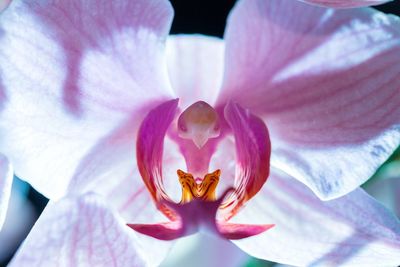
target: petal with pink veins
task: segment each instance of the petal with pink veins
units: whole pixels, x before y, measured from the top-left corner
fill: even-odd
[[[321,201],[305,186],[301,183],[279,171],[271,170],[271,174],[267,184],[252,200],[248,202],[248,206],[235,217],[236,221],[245,222],[250,220],[255,223],[269,222],[276,224],[272,229],[260,235],[234,242],[243,250],[253,256],[271,261],[298,266],[394,266],[400,262],[400,221],[387,209],[368,195],[362,189],[358,189],[340,198],[329,201]]]
[[[173,35],[168,38],[167,43],[166,51],[169,75],[174,92],[180,99],[180,107],[185,108],[194,103],[201,100],[206,102],[212,105],[215,101],[221,86],[223,75],[223,70],[224,44],[222,40],[217,38],[199,35]]]
[[[11,192],[13,173],[12,167],[8,160],[4,155],[0,154],[0,231],[2,227],[5,220],[6,215]]]
[[[333,199],[352,191],[369,178],[388,157],[400,143],[400,64],[400,18],[369,9],[337,10],[321,8],[290,0],[245,0],[239,2],[230,15],[226,32],[226,73],[218,104],[232,100],[262,117],[270,130],[272,146],[272,165],[281,169],[307,185],[322,199]]]
[[[136,235],[116,216],[106,206],[96,195],[90,193],[76,198],[63,199],[58,202],[51,202],[46,208],[12,261],[10,266],[111,266],[156,266],[162,261],[172,243],[161,242],[141,236]]]
[[[172,19],[172,9],[168,1],[159,0],[113,1],[67,1],[56,0],[43,2],[15,1],[2,13],[0,20],[0,97],[3,101],[0,128],[2,135],[0,146],[13,162],[18,176],[25,179],[48,198],[59,199],[66,193],[71,177],[75,176],[81,162],[98,162],[107,164],[98,167],[105,171],[113,171],[106,160],[115,161],[118,156],[112,153],[112,144],[126,140],[128,135],[135,139],[136,127],[141,120],[144,112],[164,99],[170,99],[173,94],[169,84],[164,52],[165,41]],[[135,164],[134,149],[128,143],[124,152],[131,151],[131,164],[120,164],[122,168],[130,167]],[[117,132],[122,129],[127,129],[123,136]],[[124,169],[119,172],[129,173],[132,169]],[[116,175],[113,179],[119,179]]]
[[[350,8],[368,6],[379,5],[393,0],[300,0],[300,1],[325,7],[340,8]]]

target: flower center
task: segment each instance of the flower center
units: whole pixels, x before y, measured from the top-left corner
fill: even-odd
[[[144,119],[138,133],[136,151],[138,168],[145,184],[157,208],[167,217],[169,221],[152,224],[127,224],[136,231],[163,240],[171,240],[205,230],[222,236],[229,239],[241,239],[261,233],[271,228],[271,224],[259,225],[241,224],[228,222],[239,210],[249,200],[261,189],[268,177],[271,146],[267,127],[261,119],[235,103],[229,102],[215,109],[203,101],[196,102],[181,113],[178,119],[178,127],[169,129],[178,110],[178,100],[174,99],[163,103],[151,110]],[[182,189],[182,197],[180,202],[176,203],[168,196],[163,185],[162,168],[164,145],[164,140],[169,130],[168,136],[178,144],[180,151],[184,157],[188,173],[178,170],[177,172]],[[236,165],[235,174],[227,172],[227,179],[234,182],[234,186],[224,191],[217,200],[215,191],[221,174],[220,170],[208,173],[211,158],[214,154],[220,141],[229,136],[233,136],[235,148],[235,157]],[[193,177],[200,177],[207,173],[203,179]]]
[[[201,183],[197,183],[192,174],[184,172],[181,170],[177,170],[178,178],[179,176],[179,181],[182,187],[182,196],[180,204],[184,204],[189,202],[195,199],[200,199],[204,201],[216,201],[216,195],[215,193],[219,180],[221,172],[219,169],[211,173],[205,175]]]

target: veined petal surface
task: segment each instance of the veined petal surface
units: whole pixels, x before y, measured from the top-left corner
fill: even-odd
[[[109,153],[113,142],[122,142],[123,138],[118,131],[123,128],[130,130],[124,134],[135,138],[136,127],[142,118],[143,109],[147,110],[159,100],[169,99],[173,93],[169,85],[164,56],[164,44],[172,19],[172,9],[168,1],[157,0],[143,1],[72,1],[50,0],[37,2],[27,1],[15,1],[0,15],[0,95],[2,111],[0,115],[1,147],[15,166],[17,176],[26,180],[47,197],[54,199],[60,198],[65,194],[71,178],[75,176],[81,162],[93,161],[106,163],[113,160],[115,153]],[[132,151],[132,167],[135,163],[134,148],[127,144],[124,149]],[[130,173],[130,169],[125,169],[121,172]],[[93,166],[107,169],[107,166]]]
[[[117,217],[109,210],[103,201],[93,194],[88,193],[77,198],[70,197],[55,203],[51,202],[46,208],[12,261],[10,266],[58,266],[62,267],[77,266],[135,266],[139,267],[148,266],[158,266],[165,256],[171,243],[164,243],[145,237],[137,235],[132,231]]]
[[[167,41],[166,51],[169,76],[170,77],[172,86],[176,96],[180,98],[180,105],[183,110],[193,103],[201,100],[206,102],[211,105],[214,104],[222,83],[224,65],[224,41],[218,38],[199,35],[171,35]]]
[[[292,0],[245,0],[239,2],[231,13],[226,34],[225,79],[217,103],[222,104],[231,99],[264,119],[270,131],[272,146],[272,165],[281,169],[307,185],[322,199],[333,199],[352,191],[369,178],[388,157],[400,143],[400,64],[400,18],[366,8],[347,10],[336,10],[317,7]]]
[[[246,252],[253,256],[281,263],[299,266],[394,266],[400,262],[400,222],[392,213],[362,190],[358,189],[340,198],[329,201],[320,201],[306,186],[287,175],[273,170],[265,187],[248,203],[247,207],[234,218],[241,221],[251,221],[255,223],[274,223],[275,227],[260,235],[234,242]]]

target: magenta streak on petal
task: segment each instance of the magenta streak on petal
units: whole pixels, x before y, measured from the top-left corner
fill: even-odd
[[[174,99],[166,102],[158,106],[149,112],[143,121],[140,127],[137,138],[137,144],[136,151],[138,168],[143,180],[153,199],[158,205],[162,199],[167,200],[169,199],[164,189],[162,177],[162,162],[164,138],[168,129],[176,114],[178,102],[178,99]],[[162,205],[157,207],[168,217],[171,218],[170,210]]]
[[[215,151],[217,146],[223,136],[222,132],[219,138],[209,139],[207,143],[200,149],[194,144],[192,140],[183,139],[178,136],[176,130],[172,129],[169,133],[169,135],[179,146],[180,151],[184,157],[186,162],[187,172],[193,174],[195,178],[199,178],[202,179],[204,175],[209,172],[209,166],[210,160]]]
[[[232,217],[244,203],[254,196],[261,188],[267,180],[269,173],[270,165],[271,145],[267,128],[262,120],[241,107],[237,104],[230,102],[225,106],[224,114],[226,120],[230,127],[235,138],[237,168],[235,180],[235,195],[227,202],[223,204],[223,208],[225,208],[224,215],[228,219]]]
[[[217,224],[220,234],[223,236],[228,239],[234,240],[241,239],[252,236],[257,235],[266,231],[274,227],[274,224],[256,225],[241,224],[231,223],[219,223]]]
[[[127,224],[129,227],[138,232],[161,240],[173,240],[179,238],[183,236],[182,228],[179,222],[164,222],[166,223],[148,224]]]
[[[142,187],[138,189],[133,193],[130,196],[119,208],[118,211],[121,212],[129,207],[135,200],[135,199],[145,191],[145,187]]]
[[[204,201],[197,199],[185,204],[179,204],[169,201],[163,201],[165,205],[173,209],[179,215],[179,219],[161,223],[153,224],[128,224],[129,227],[138,232],[162,240],[171,240],[193,234],[199,231],[203,231],[221,236],[227,239],[240,239],[259,234],[273,227],[275,225],[258,225],[236,224],[219,221],[216,220],[216,214],[221,203],[230,192],[234,190],[233,188],[228,188],[217,201]]]

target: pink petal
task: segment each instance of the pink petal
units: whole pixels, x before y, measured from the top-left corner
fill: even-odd
[[[254,225],[248,224],[226,223],[221,223],[217,225],[221,234],[221,235],[228,239],[235,240],[241,239],[249,237],[260,234],[270,229],[274,226],[274,224]]]
[[[103,162],[115,156],[108,153],[101,154],[103,147],[108,146],[104,151],[110,151],[113,142],[122,142],[116,132],[124,128],[130,130],[125,135],[130,135],[134,140],[138,124],[143,117],[143,113],[161,100],[170,98],[173,93],[169,85],[164,56],[164,43],[172,18],[172,10],[168,1],[157,0],[147,1],[59,1],[42,2],[14,1],[1,16],[0,65],[2,94],[4,101],[0,127],[2,134],[1,148],[11,159],[19,176],[29,181],[35,188],[48,197],[56,199],[62,197],[66,192],[70,180],[78,171],[81,161],[88,162],[96,153],[94,161]],[[131,164],[135,164],[134,147],[129,147]]]
[[[206,102],[212,105],[215,101],[221,85],[223,74],[223,66],[224,44],[221,40],[217,38],[199,35],[179,35],[175,36],[170,36],[167,41],[167,47],[166,51],[169,75],[175,95],[180,98],[180,106],[185,108],[194,103],[201,100]]]
[[[400,30],[400,19],[370,9],[340,10],[325,9],[290,0],[251,0],[239,2],[231,14],[226,35],[226,77],[218,102],[223,103],[231,99],[264,118],[270,131],[273,150],[271,163],[308,185],[321,199],[332,199],[350,192],[370,177],[400,143],[400,64]]]
[[[182,229],[179,224],[180,223],[172,222],[164,222],[166,223],[146,224],[128,224],[129,227],[136,231],[145,235],[153,237],[157,239],[166,241],[173,240],[179,238],[183,236]]]
[[[249,202],[247,207],[235,217],[238,221],[257,223],[274,223],[275,227],[263,234],[234,242],[243,250],[253,256],[286,264],[298,266],[395,266],[399,263],[400,247],[400,221],[390,212],[360,189],[334,200],[328,201],[321,201],[306,187],[301,183],[282,173],[272,170],[269,180],[260,193]]]
[[[141,177],[135,157],[134,151],[136,144],[135,132],[138,127],[138,122],[132,121],[125,126],[118,129],[102,140],[80,163],[75,174],[71,180],[68,191],[76,194],[85,192],[94,191],[108,200],[108,204],[118,211],[123,218],[129,222],[153,222],[165,219],[153,204],[152,197],[146,187]],[[144,121],[148,127],[156,127],[152,129],[147,128],[143,135],[138,136],[139,143],[146,146],[145,152],[160,152],[158,155],[163,167],[162,169],[157,169],[159,166],[148,166],[149,170],[153,170],[157,172],[156,169],[162,172],[163,181],[168,180],[164,190],[168,193],[177,193],[169,189],[179,186],[176,175],[176,170],[184,165],[182,157],[178,151],[174,149],[170,142],[164,141],[167,148],[163,151],[153,149],[148,142],[141,142],[143,139],[148,140],[152,136],[159,138],[157,142],[163,143],[164,136],[161,130],[161,124],[152,122],[158,121],[164,123],[167,128],[169,124],[165,120],[166,109],[159,113],[155,112],[149,112],[155,115],[154,120],[150,121],[148,116]],[[172,114],[173,116],[177,100],[173,100],[163,104],[164,107],[172,108]],[[180,196],[180,187],[178,194],[171,194],[171,196]],[[154,154],[150,158],[154,161],[156,157]],[[149,111],[143,111],[145,114]],[[146,164],[152,164],[147,161]],[[139,160],[143,160],[140,156]],[[174,179],[170,179],[172,175]]]
[[[164,138],[169,127],[175,117],[177,111],[178,99],[165,102],[153,109],[147,114],[140,127],[137,137],[137,144],[136,155],[138,168],[144,183],[152,197],[154,202],[159,210],[172,220],[176,218],[176,214],[168,207],[159,203],[163,200],[168,200],[170,199],[165,190],[163,183],[162,168]]]
[[[235,192],[235,196],[224,204],[229,212],[226,219],[232,217],[244,203],[253,197],[262,187],[268,178],[270,166],[271,145],[267,128],[262,120],[237,104],[229,102],[226,106],[224,112],[226,120],[230,127],[235,139],[236,155]]]
[[[11,192],[13,173],[12,167],[8,160],[4,155],[0,154],[0,231],[2,227],[5,220],[6,215]]]
[[[51,203],[46,208],[9,266],[136,266],[154,266],[159,264],[166,254],[170,244],[163,243],[137,236],[114,215],[99,198],[92,194],[87,194],[76,199],[72,198],[62,200],[56,203]]]
[[[356,7],[369,6],[383,4],[383,3],[391,1],[392,0],[377,1],[379,0],[299,0],[301,1],[325,7],[342,8],[352,8]]]

